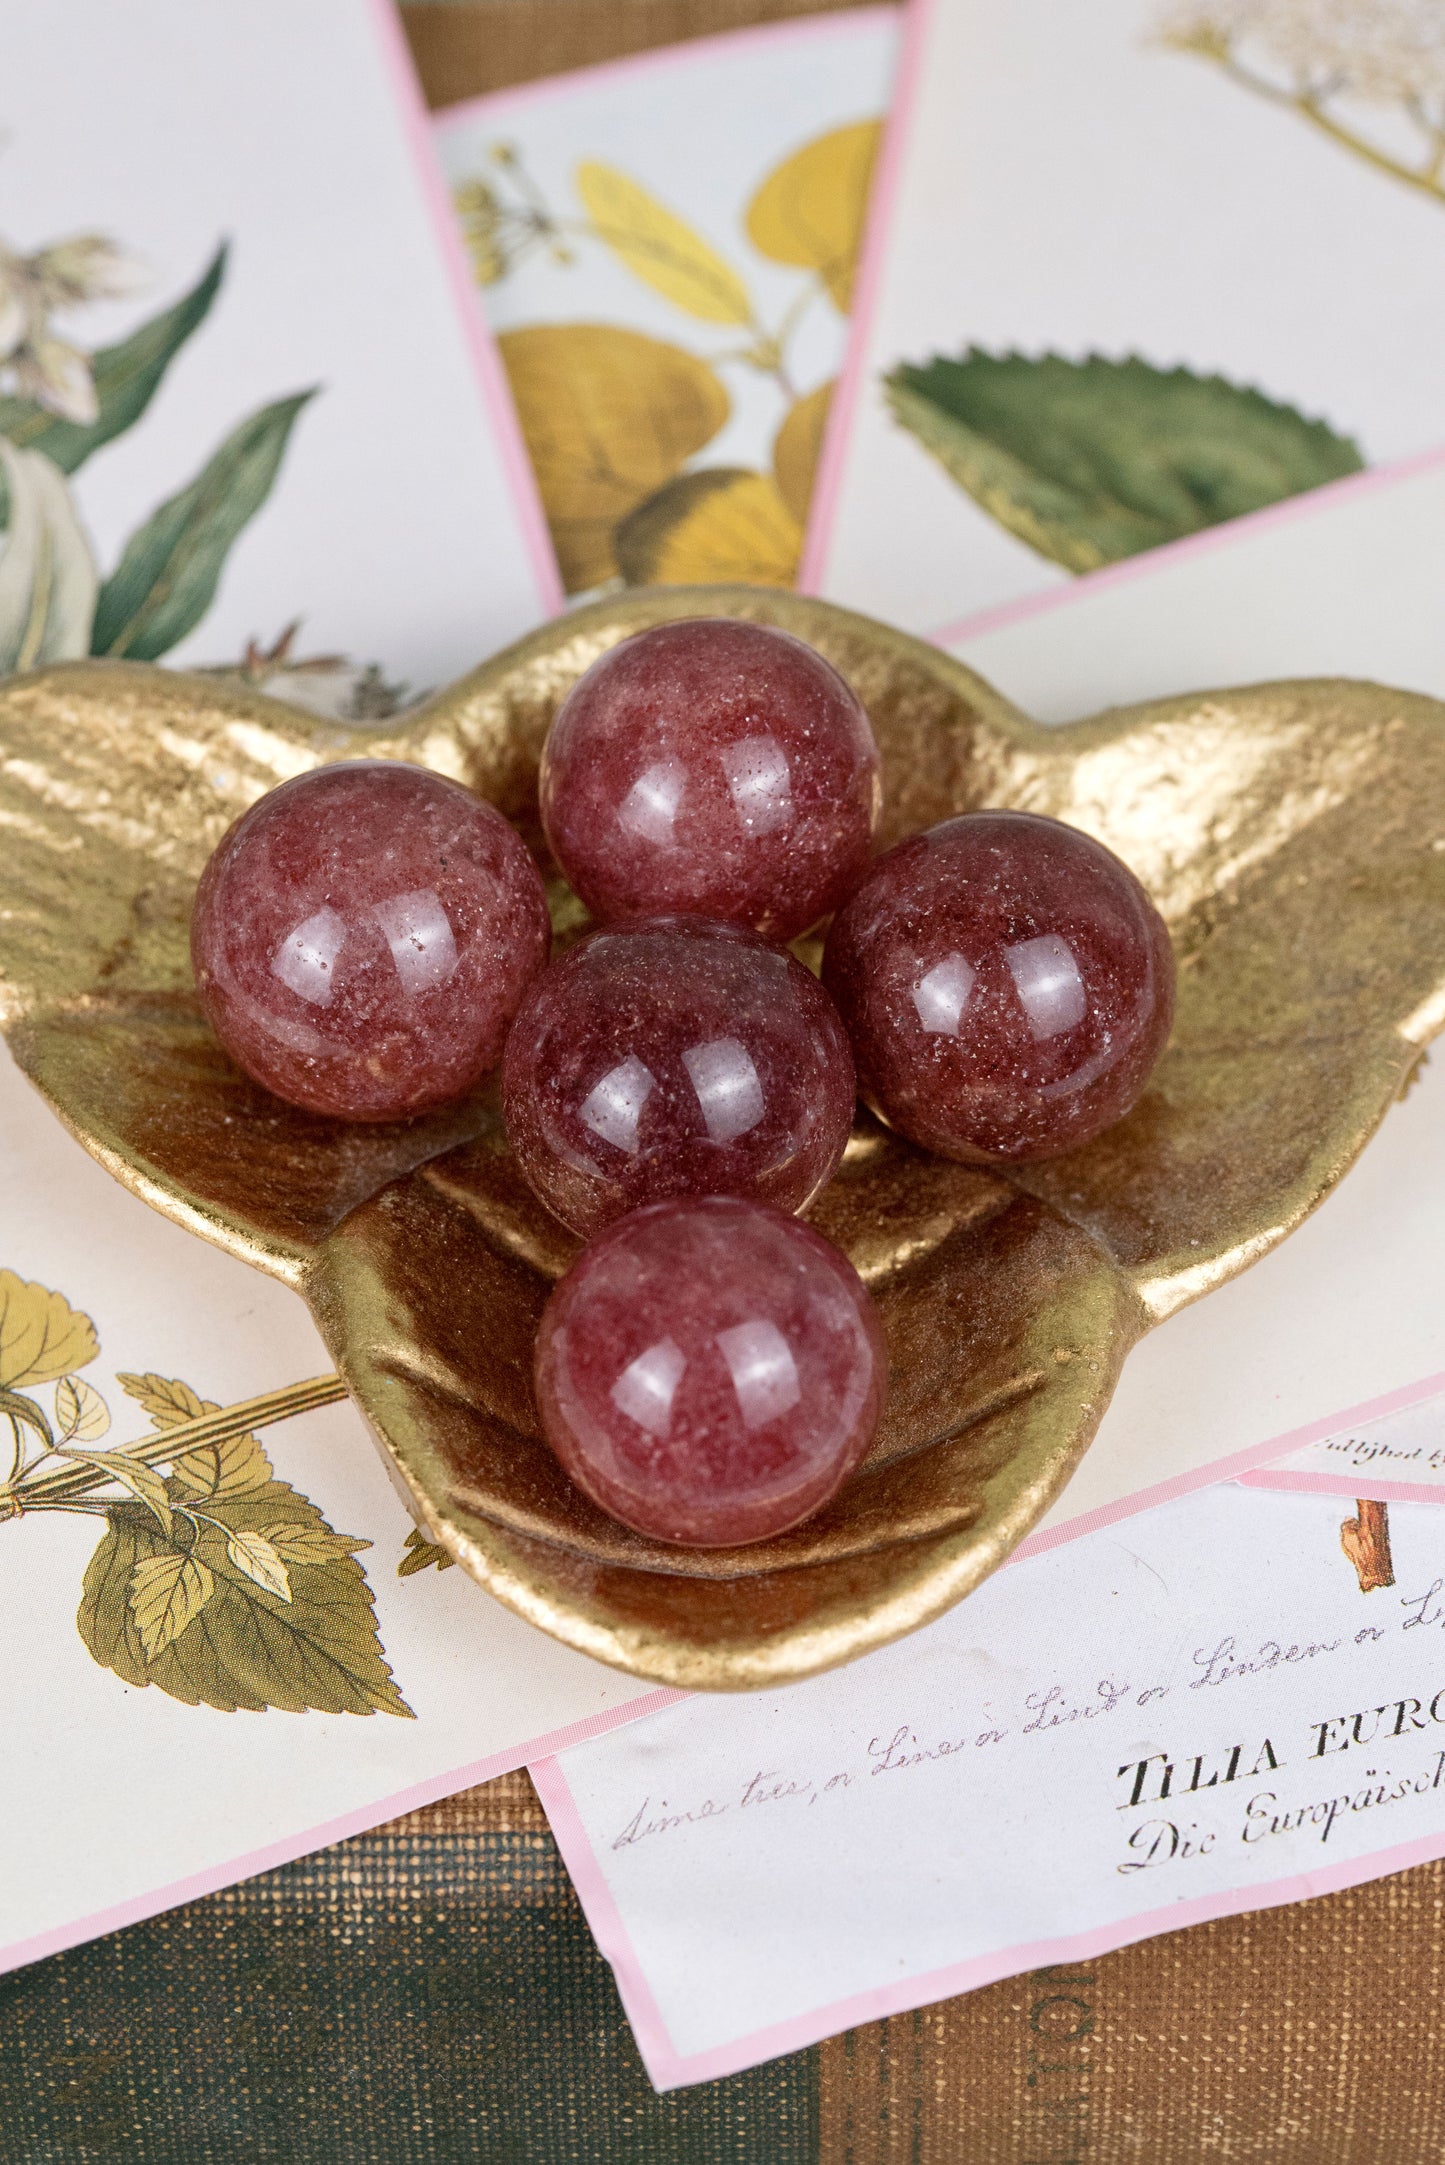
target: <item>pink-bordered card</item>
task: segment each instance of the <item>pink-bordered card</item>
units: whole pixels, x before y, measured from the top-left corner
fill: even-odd
[[[0,641],[7,655],[22,551],[40,538],[56,566],[41,660],[108,651],[203,665],[246,665],[246,675],[328,717],[366,718],[460,671],[551,613],[561,594],[525,455],[489,339],[475,312],[394,10],[345,0],[279,0],[199,13],[181,0],[141,0],[121,12],[84,0],[0,24],[5,130],[4,291],[12,340],[0,378],[10,500]],[[17,1837],[0,1846],[0,1970],[40,1957],[316,1848],[659,1703],[658,1693],[568,1652],[511,1616],[423,1548],[357,1412],[292,1390],[332,1365],[300,1299],[147,1210],[80,1149],[0,1051],[0,1604],[6,1650],[0,1694],[0,1822]],[[171,1490],[108,1478],[170,1422],[255,1401],[252,1429],[164,1469]],[[129,548],[133,638],[116,644],[113,576]],[[178,1510],[199,1544],[192,1568],[159,1534]],[[81,1456],[41,1464],[48,1487],[18,1476],[46,1438]],[[165,527],[173,578],[137,583]],[[12,400],[39,388],[49,404],[17,410]]]
[[[1153,0],[1106,0],[1082,13],[1046,0],[913,0],[873,203],[849,349],[823,454],[803,572],[805,587],[903,622],[941,643],[1040,719],[1052,723],[1196,686],[1329,674],[1374,678],[1445,697],[1445,450],[1445,410],[1414,342],[1375,337],[1426,278],[1445,205],[1182,48]],[[1434,1396],[1445,1366],[1438,1227],[1445,1209],[1445,1089],[1436,1059],[1335,1195],[1297,1235],[1219,1294],[1169,1320],[1137,1349],[1080,1471],[1030,1540],[1043,1547],[1188,1488],[1244,1473],[1333,1488],[1338,1461],[1322,1448],[1398,1407]],[[1119,543],[1120,522],[1154,485],[1186,516],[1164,443],[1169,399],[1190,401],[1218,488],[1241,490],[1247,438],[1300,493],[1151,547],[1131,528],[1132,556],[1078,569]],[[1062,426],[1078,496],[1115,496],[1081,507],[1028,447]],[[1383,59],[1371,78],[1385,103],[1350,106],[1350,128],[1392,127]],[[967,363],[972,343],[987,349],[974,374],[929,373],[935,356]],[[1091,372],[1090,352],[1138,369]]]
[[[732,579],[787,586],[795,576],[822,417],[844,355],[854,259],[900,34],[895,7],[867,7],[741,29],[476,98],[434,115],[433,135],[468,247],[477,304],[512,369],[569,592],[583,595],[616,581]]]
[[[1081,1965],[1124,1943],[1220,1916],[1301,1900],[1445,1855],[1445,1526],[1440,1512],[1402,1504],[1391,1511],[1396,1584],[1364,1593],[1340,1546],[1341,1505],[1325,1497],[1252,1494],[1228,1483],[1002,1570],[940,1622],[857,1664],[775,1695],[691,1699],[531,1770],[599,1944],[611,1963],[649,2075],[659,2090],[725,2076],[842,2030],[1045,1965]]]
[[[874,199],[847,363],[834,407],[802,574],[804,587],[921,632],[1068,585],[1080,573],[1361,470],[1406,460],[1445,441],[1432,349],[1445,323],[1433,277],[1445,207],[1436,146],[1421,118],[1445,83],[1438,54],[1408,35],[1396,10],[1226,6],[1210,0],[914,0]]]

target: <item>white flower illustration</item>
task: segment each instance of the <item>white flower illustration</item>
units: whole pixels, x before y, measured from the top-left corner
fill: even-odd
[[[1157,41],[1214,62],[1243,87],[1292,109],[1338,144],[1408,185],[1445,200],[1445,0],[1169,0],[1155,21]],[[1405,123],[1404,136],[1371,135],[1357,109],[1361,106],[1390,107],[1392,125]],[[1419,144],[1418,157],[1407,154],[1410,132]]]
[[[88,355],[52,330],[50,316],[96,300],[123,297],[141,289],[148,276],[141,262],[105,236],[86,233],[60,241],[25,257],[0,242],[0,365],[9,371],[15,392],[67,420],[86,426],[97,418],[97,399]]]

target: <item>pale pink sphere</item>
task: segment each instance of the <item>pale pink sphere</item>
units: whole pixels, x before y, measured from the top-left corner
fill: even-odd
[[[199,883],[191,925],[192,964],[201,1005],[226,1052],[256,1081],[294,1105],[347,1120],[382,1121],[415,1115],[465,1093],[495,1065],[522,995],[548,959],[550,928],[542,880],[522,841],[503,817],[469,790],[421,769],[395,762],[361,761],[324,767],[271,790],[234,823],[213,853]]]
[[[824,1505],[865,1455],[881,1413],[886,1385],[886,1351],[876,1307],[848,1260],[806,1224],[731,1196],[657,1203],[619,1220],[585,1250],[548,1299],[536,1345],[536,1389],[544,1433],[569,1475],[603,1510],[652,1538],[697,1546],[733,1546],[781,1533]]]
[[[503,1067],[503,1103],[508,1138],[525,1176],[548,1209],[586,1237],[627,1211],[676,1194],[738,1194],[793,1212],[804,1207],[835,1171],[846,1145],[855,1104],[853,1065],[846,1036],[826,992],[800,962],[741,928],[690,917],[630,921],[592,934],[555,963],[531,987],[507,1041]]]
[[[881,806],[880,760],[865,711],[839,673],[811,648],[782,631],[728,618],[702,618],[655,626],[603,655],[574,686],[551,727],[541,763],[540,803],[547,840],[564,874],[601,921],[681,911],[744,924],[779,942],[793,938],[841,903],[863,875]]]
[[[983,812],[954,818],[908,839],[881,858],[829,930],[823,972],[853,1044],[861,1095],[892,1126],[930,1151],[964,1161],[1005,1162],[1044,1158],[1084,1145],[1129,1111],[1141,1094],[1170,1034],[1176,976],[1168,930],[1138,878],[1102,844],[1060,821],[1018,812]]]

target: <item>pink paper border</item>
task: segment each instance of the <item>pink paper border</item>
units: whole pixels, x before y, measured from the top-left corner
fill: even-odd
[[[1274,526],[1291,524],[1321,515],[1347,500],[1376,493],[1445,467],[1445,445],[1323,485],[1075,578],[1065,585],[1050,587],[933,629],[926,635],[932,643],[947,647],[1077,603],[1105,589],[1130,582],[1181,561],[1237,545]]]
[[[905,142],[911,128],[925,47],[937,0],[907,0],[893,94],[882,150],[872,188],[852,307],[847,350],[831,404],[817,471],[797,581],[798,591],[815,594],[821,585],[841,484],[845,455],[865,377],[869,328],[875,311],[902,168]]]
[[[565,606],[565,596],[538,489],[498,353],[479,306],[444,181],[431,140],[431,125],[394,0],[368,0],[368,9],[446,269],[462,330],[473,360],[484,407],[493,426],[504,473],[511,492],[541,600],[549,614],[559,614]]]
[[[1353,1500],[1363,1495],[1374,1501],[1445,1505],[1445,1481],[1434,1485],[1372,1478],[1368,1468],[1359,1469],[1355,1476],[1279,1470],[1266,1468],[1238,1476],[1238,1485],[1271,1491],[1322,1494]]]
[[[835,38],[852,28],[874,30],[896,20],[895,6],[879,5],[755,25],[655,48],[483,94],[440,109],[431,116],[430,127],[444,134],[478,119],[487,119],[546,99],[555,94],[575,93],[638,76],[664,72],[710,58],[726,58],[753,47],[773,48],[820,38]]]
[[[1198,1489],[1248,1477],[1254,1470],[1348,1427],[1379,1419],[1445,1392],[1444,1370],[1213,1461],[1187,1473],[1182,1473],[1027,1536],[1009,1556],[1009,1565],[1046,1551]],[[1331,1494],[1340,1492],[1323,1484],[1335,1477],[1302,1474],[1292,1477],[1290,1486]],[[1374,1486],[1363,1492],[1353,1480],[1347,1493],[1376,1495]]]
[[[864,1991],[698,2053],[684,2055],[675,2050],[557,1760],[535,1764],[530,1771],[599,1947],[614,1969],[621,1998],[651,2081],[659,2091],[729,2076],[861,2024],[933,2003],[1039,1967],[1093,1959],[1127,1944],[1218,1918],[1313,1898],[1445,1856],[1445,1832],[1312,1872],[1192,1899],[1087,1931],[982,1955],[915,1977]]]
[[[0,1975],[110,1933],[292,1861],[524,1765],[538,1749],[554,1753],[589,1740],[631,1720],[655,1713],[687,1695],[664,1687],[426,1780],[357,1808],[318,1826],[286,1835],[226,1863],[215,1865],[91,1914],[0,1948]]]

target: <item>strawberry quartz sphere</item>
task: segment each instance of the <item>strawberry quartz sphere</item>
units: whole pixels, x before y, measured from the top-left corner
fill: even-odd
[[[844,680],[819,654],[784,632],[720,617],[658,625],[603,655],[575,685],[553,723],[542,757],[539,800],[548,843],[562,871],[599,920],[683,911],[744,924],[779,942],[792,939],[845,900],[864,873],[881,802],[879,758],[865,711]]]
[[[549,1297],[536,1344],[536,1386],[544,1433],[570,1476],[596,1503],[635,1530],[668,1542],[729,1547],[783,1532],[826,1502],[866,1452],[882,1409],[887,1359],[875,1305],[847,1259],[809,1227],[765,1207],[727,1196],[661,1202],[622,1218],[588,1247]]]
[[[401,763],[364,761],[329,766],[280,785],[251,807],[225,834],[201,877],[192,918],[192,962],[202,1006],[223,1047],[246,1073],[282,1098],[311,1111],[358,1121],[390,1120],[419,1113],[464,1093],[494,1066],[524,991],[548,958],[550,928],[541,877],[519,837],[500,814],[458,784]]]
[[[829,998],[813,976],[791,956],[740,928],[690,918],[636,920],[591,934],[545,972],[529,991],[509,1037],[502,1070],[506,1132],[526,1178],[549,1210],[586,1237],[633,1208],[677,1195],[736,1194],[792,1211],[801,1209],[835,1172],[847,1142],[855,1104],[853,1063],[845,1033]]]
[[[830,929],[822,972],[851,1036],[862,1096],[889,1124],[930,1151],[961,1161],[1006,1162],[1048,1157],[1085,1144],[1134,1106],[1169,1035],[1174,1008],[1174,963],[1166,927],[1140,882],[1107,848],[1071,827],[1028,813],[988,812],[954,818],[909,839],[882,857]]]

